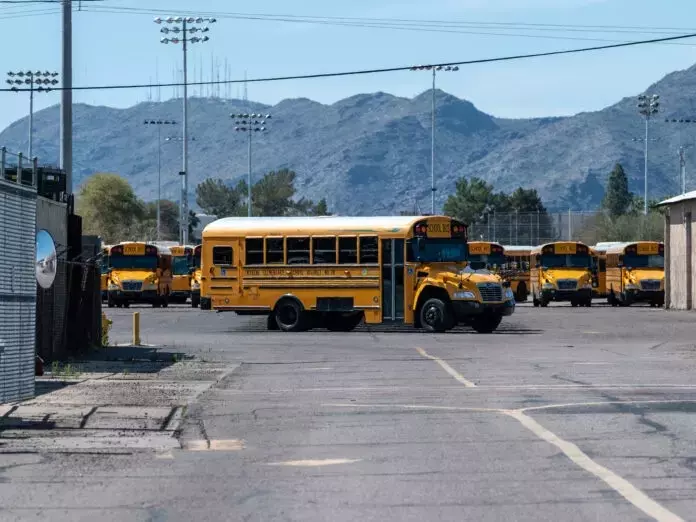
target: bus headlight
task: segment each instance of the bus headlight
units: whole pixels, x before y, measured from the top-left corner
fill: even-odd
[[[513,289],[507,288],[505,291],[505,299],[508,300],[514,300],[514,294],[512,290]]]
[[[120,289],[119,284],[109,283],[108,288],[109,291],[116,291]]]
[[[469,291],[457,291],[453,293],[453,298],[456,299],[475,299],[475,296],[476,297],[474,293]]]
[[[193,281],[191,285],[192,290],[200,290],[200,283]]]
[[[592,289],[592,284],[588,283],[586,283],[582,285],[582,288],[585,289]]]
[[[628,283],[625,287],[626,290],[639,290],[639,286],[635,284],[631,283],[629,285]]]
[[[553,283],[551,283],[547,282],[542,285],[542,289],[545,290],[553,290],[555,287]]]
[[[151,281],[147,281],[147,280],[143,282],[142,286],[142,290],[154,290],[156,287],[155,283]]]

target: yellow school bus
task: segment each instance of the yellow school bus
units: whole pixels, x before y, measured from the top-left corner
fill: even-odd
[[[201,302],[201,257],[202,245],[198,245],[194,247],[192,257],[192,266],[191,289],[191,307],[196,308],[200,306]]]
[[[590,251],[592,259],[592,290],[594,298],[600,298],[607,297],[606,274],[606,251],[600,247],[596,246],[590,247]]]
[[[187,299],[191,296],[191,271],[193,259],[193,246],[188,246],[177,245],[169,247],[172,257],[172,289],[169,300],[176,303],[186,303]]]
[[[508,252],[507,248],[498,243],[481,241],[470,241],[468,245],[469,254],[467,259],[472,269],[487,269],[497,274],[505,281],[509,282],[515,297],[515,301],[526,301],[528,295],[529,281],[529,255],[531,248],[526,251],[526,257],[523,262],[518,263]],[[522,252],[513,250],[512,254],[522,256]],[[527,266],[526,272],[522,266]]]
[[[99,258],[100,278],[100,282],[101,296],[102,301],[106,301],[108,296],[108,281],[109,259],[109,252],[110,246],[105,244],[102,248],[100,257]]]
[[[531,268],[531,281],[534,307],[546,307],[550,301],[569,301],[573,307],[580,306],[591,306],[592,298],[592,257],[589,247],[583,243],[572,241],[568,242],[555,242],[536,247],[532,250],[530,258]]]
[[[201,308],[268,316],[268,328],[299,332],[318,326],[334,331],[350,331],[363,320],[367,323],[409,324],[433,332],[446,331],[459,323],[471,325],[478,332],[490,333],[497,328],[503,317],[513,313],[515,304],[511,289],[499,277],[486,271],[476,271],[467,265],[467,226],[446,216],[328,217],[224,218],[207,225],[203,232],[202,251]]]
[[[635,302],[649,302],[651,306],[664,306],[664,246],[663,242],[647,241],[638,241],[615,245],[608,248],[606,252],[606,281],[608,292],[608,302],[614,306],[629,306]]]
[[[108,293],[108,306],[128,307],[132,303],[150,303],[154,307],[167,307],[172,283],[172,257],[168,248],[142,242],[124,242],[110,247],[109,252]]]
[[[527,300],[531,289],[530,270],[530,257],[533,246],[512,246],[504,245],[505,261],[504,270],[502,274],[504,278],[510,281],[512,290],[514,291],[516,301],[523,302]]]

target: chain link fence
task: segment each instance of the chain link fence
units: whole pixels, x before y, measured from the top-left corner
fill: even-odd
[[[484,215],[480,221],[469,226],[469,241],[487,241],[496,242],[506,245],[519,245],[534,246],[556,241],[579,240],[589,245],[605,241],[658,240],[664,240],[664,217],[658,213],[627,215],[612,220],[602,211],[569,211],[552,213],[532,212],[488,213]]]

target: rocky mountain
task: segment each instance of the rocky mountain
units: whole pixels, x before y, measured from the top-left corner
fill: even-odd
[[[258,112],[272,114],[266,134],[254,134],[252,143],[253,175],[257,178],[268,170],[287,167],[297,171],[299,195],[317,199],[326,196],[330,209],[345,215],[397,213],[402,210],[430,210],[430,90],[410,100],[383,93],[359,94],[327,106],[307,99],[287,99],[273,106],[238,100],[191,98],[189,104],[190,133],[189,166],[192,200],[196,184],[209,176],[234,181],[247,174],[247,141],[245,133],[236,132],[229,113]],[[537,188],[550,210],[587,210],[596,208],[602,198],[605,181],[615,161],[621,162],[629,175],[631,190],[643,194],[643,149],[644,121],[637,113],[635,98],[626,98],[605,109],[562,118],[502,119],[483,113],[471,103],[436,90],[436,195],[439,206],[453,190],[459,176],[479,176],[505,191],[521,186]],[[157,193],[158,129],[142,124],[146,118],[181,119],[181,99],[157,103],[142,103],[127,109],[75,105],[74,140],[75,180],[78,184],[94,172],[115,172],[127,177],[142,198],[155,199]],[[660,94],[663,111],[650,121],[649,194],[652,199],[678,192],[678,146],[693,141],[696,124],[665,123],[666,118],[696,118],[696,66],[667,76],[643,92]],[[180,126],[161,128],[161,154],[163,197],[178,199],[181,162]],[[58,162],[59,107],[55,106],[35,113],[35,152],[45,164]],[[11,150],[27,150],[27,117],[3,130],[0,142]],[[694,164],[695,149],[687,153],[687,168]],[[696,182],[695,174],[689,178],[691,189]]]

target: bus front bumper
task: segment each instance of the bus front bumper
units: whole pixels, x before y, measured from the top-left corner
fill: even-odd
[[[509,301],[498,303],[481,303],[474,301],[463,301],[453,300],[453,306],[455,314],[458,321],[464,321],[469,317],[485,314],[489,314],[505,316],[509,316],[513,314],[515,309],[515,301]]]
[[[664,302],[664,290],[649,291],[641,290],[628,290],[624,292],[627,303],[641,302]]]
[[[158,297],[157,290],[137,291],[109,290],[108,295],[109,299],[119,302],[151,303],[157,300]]]
[[[591,299],[593,295],[593,289],[565,290],[560,290],[555,289],[551,290],[542,290],[542,296],[545,301],[550,301],[563,302],[570,301]]]

